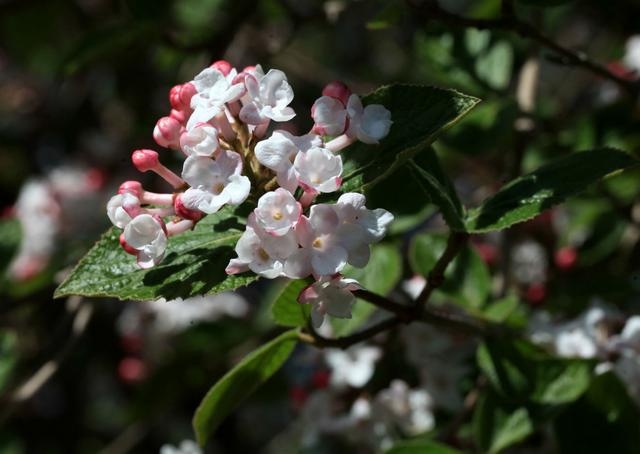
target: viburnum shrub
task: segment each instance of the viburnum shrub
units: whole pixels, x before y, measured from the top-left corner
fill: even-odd
[[[159,264],[167,251],[167,238],[191,230],[204,216],[215,213],[225,206],[237,206],[249,199],[257,205],[247,219],[246,229],[235,245],[237,257],[230,260],[225,272],[234,274],[250,271],[269,279],[280,277],[299,279],[313,276],[316,281],[301,292],[299,302],[313,304],[312,319],[316,327],[321,326],[325,313],[348,319],[354,299],[351,291],[360,287],[354,279],[343,279],[340,273],[347,263],[362,268],[369,262],[370,244],[381,241],[394,215],[383,209],[367,210],[364,195],[353,192],[342,194],[335,203],[316,203],[317,195],[332,193],[340,189],[343,169],[341,150],[356,140],[375,145],[388,134],[392,124],[390,111],[378,104],[363,105],[360,97],[339,81],[328,84],[311,108],[314,126],[308,134],[296,136],[280,128],[267,135],[269,124],[290,121],[296,114],[289,105],[295,96],[283,71],[272,69],[265,74],[260,65],[238,71],[225,61],[216,61],[189,82],[173,87],[170,92],[171,114],[157,121],[153,134],[158,145],[176,150],[185,157],[180,177],[161,163],[158,152],[151,150],[135,150],[132,155],[133,165],[141,172],[154,171],[173,188],[173,193],[159,194],[145,191],[138,181],[125,181],[107,205],[107,213],[114,226],[123,230],[119,241],[125,251],[135,256],[140,268],[149,268]]]
[[[475,207],[465,207],[432,146],[437,139],[478,104],[478,99],[453,90],[395,83],[361,97],[340,81],[327,84],[310,108],[312,125],[306,134],[294,135],[293,89],[282,71],[254,66],[238,71],[225,61],[217,61],[190,80],[169,90],[171,112],[156,123],[152,137],[166,151],[134,150],[130,159],[139,172],[153,172],[167,182],[167,193],[148,192],[139,181],[124,181],[106,206],[113,226],[80,262],[56,291],[56,297],[75,295],[153,301],[198,302],[202,295],[232,291],[261,278],[286,280],[270,308],[275,324],[290,328],[245,357],[210,389],[194,415],[194,430],[201,445],[229,413],[282,366],[300,342],[325,349],[333,386],[363,386],[371,377],[383,350],[377,346],[354,346],[395,328],[411,323],[402,339],[415,363],[432,362],[433,351],[423,351],[439,333],[435,326],[426,342],[408,332],[419,323],[443,326],[483,340],[482,344],[473,343],[483,378],[476,390],[483,393],[477,404],[484,426],[503,419],[508,435],[496,432],[490,441],[483,433],[478,445],[493,453],[533,432],[527,408],[568,404],[587,392],[595,364],[557,357],[567,354],[607,360],[604,367],[625,371],[628,363],[610,361],[601,345],[589,341],[592,332],[605,324],[598,309],[584,322],[571,323],[566,336],[548,336],[560,329],[544,321],[525,332],[515,313],[519,297],[533,308],[545,303],[550,264],[544,247],[533,241],[512,239],[508,258],[498,255],[494,233],[519,224],[552,228],[549,209],[609,175],[638,165],[638,161],[627,153],[608,148],[565,154],[505,184]],[[399,425],[405,435],[422,433],[436,426],[432,411],[435,405],[455,406],[457,393],[430,394],[396,379],[374,398],[358,397],[342,427],[356,427],[380,417],[388,443],[391,428]],[[553,262],[561,273],[571,273],[581,259],[573,244],[559,244]],[[617,355],[637,333],[634,321],[621,340],[611,335],[605,343]],[[430,376],[429,382],[457,386],[462,368],[448,364],[456,379]],[[505,265],[503,280],[493,283],[489,268]],[[515,295],[497,294],[492,287],[506,281]],[[416,274],[399,286],[405,262]],[[429,221],[440,231],[419,233]],[[180,170],[169,163],[176,155],[183,159]],[[436,356],[449,359],[449,346]],[[402,211],[413,204],[412,215]],[[344,325],[330,318],[348,319]],[[547,345],[547,352],[531,344]],[[517,419],[504,419],[508,411]],[[442,217],[434,221],[435,208]]]

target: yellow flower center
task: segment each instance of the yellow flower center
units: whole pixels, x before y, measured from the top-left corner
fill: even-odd
[[[213,192],[217,194],[219,194],[223,191],[225,187],[223,183],[218,183],[213,185]]]
[[[314,248],[318,248],[322,247],[322,240],[320,238],[316,238],[313,242],[312,245]]]
[[[270,257],[268,253],[262,248],[261,247],[258,251],[258,254],[261,259],[265,261],[269,259]]]
[[[283,218],[283,214],[279,211],[275,211],[272,215],[273,219],[277,221],[281,220]]]

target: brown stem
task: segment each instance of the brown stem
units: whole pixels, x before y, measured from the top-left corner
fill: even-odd
[[[427,279],[427,284],[415,301],[416,307],[424,307],[428,301],[433,291],[444,283],[444,274],[448,266],[458,254],[466,244],[469,234],[465,232],[452,232],[448,240],[445,250],[430,272]]]
[[[576,52],[561,45],[539,31],[537,27],[516,17],[508,6],[503,9],[503,16],[496,19],[479,19],[465,17],[445,10],[435,1],[431,0],[418,5],[412,1],[408,0],[408,4],[414,9],[419,16],[426,20],[437,20],[455,26],[466,28],[474,28],[482,30],[500,30],[514,32],[522,37],[533,40],[562,57],[565,63],[588,70],[615,83],[634,97],[640,92],[640,84],[635,81],[631,81],[619,76],[608,70],[606,66],[592,60],[584,52]]]

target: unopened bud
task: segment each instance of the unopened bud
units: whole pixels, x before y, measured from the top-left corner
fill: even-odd
[[[226,76],[231,72],[232,66],[230,63],[225,60],[218,60],[211,64],[210,67],[216,69]]]
[[[188,220],[195,222],[199,221],[204,215],[203,211],[198,210],[190,209],[184,206],[182,199],[182,194],[179,194],[175,199],[174,204],[174,208],[176,215]]]
[[[175,109],[172,109],[170,113],[170,117],[174,119],[180,123],[183,124],[185,123],[187,119],[187,115],[184,111]]]
[[[192,97],[197,93],[197,89],[193,84],[189,82],[182,85],[179,94],[179,98],[182,105],[182,110],[189,110]]]
[[[169,148],[179,149],[179,142],[181,133],[183,128],[181,123],[174,118],[170,117],[163,117],[158,120],[153,132],[153,136],[158,145]]]
[[[117,192],[119,194],[123,194],[127,192],[132,194],[136,196],[139,200],[142,196],[143,190],[142,186],[140,182],[131,180],[132,181],[126,181],[121,184]]]
[[[322,91],[322,95],[331,97],[337,99],[342,102],[342,104],[346,106],[349,98],[352,93],[348,86],[342,82],[338,81],[333,81],[325,86]]]
[[[182,87],[182,85],[177,85],[172,87],[169,93],[169,100],[170,104],[173,109],[180,110],[182,107],[182,103],[180,98],[180,94]]]
[[[141,172],[145,172],[151,170],[155,170],[159,165],[158,153],[152,150],[147,149],[143,149],[134,151],[132,155],[132,161],[135,167]]]
[[[567,271],[574,267],[577,261],[578,257],[577,251],[571,247],[564,247],[556,251],[554,259],[556,265],[560,270]]]

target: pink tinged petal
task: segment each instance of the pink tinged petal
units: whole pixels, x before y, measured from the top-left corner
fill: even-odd
[[[213,195],[210,192],[195,188],[189,188],[182,196],[182,202],[187,209],[194,210],[200,210],[200,206],[208,206]]]
[[[343,285],[345,289],[352,292],[357,290],[361,290],[363,288],[361,284],[356,280],[351,278],[342,278],[341,281],[341,285]]]
[[[368,264],[370,257],[370,246],[365,243],[360,243],[356,248],[349,249],[348,254],[348,263],[353,266],[359,268],[364,268]]]
[[[269,109],[265,115],[272,120],[278,122],[283,122],[288,121],[292,119],[296,116],[295,111],[290,107],[285,107],[281,109]]]
[[[319,133],[334,136],[342,134],[345,130],[347,118],[346,110],[342,102],[334,98],[326,96],[322,96],[316,100],[311,109],[312,117]]]
[[[230,275],[237,274],[248,271],[249,269],[248,265],[244,262],[236,258],[231,259],[229,263],[225,269],[226,274]]]
[[[207,157],[199,156],[190,156],[184,161],[182,173],[182,177],[190,186],[195,187],[201,186],[208,187],[210,186],[217,172],[217,167],[216,162]]]
[[[388,135],[390,128],[392,124],[390,111],[385,108],[381,105],[373,104],[375,105],[370,105],[365,108],[358,131],[358,139],[367,144],[377,144],[382,139]]]
[[[352,316],[352,307],[355,301],[355,298],[351,292],[345,289],[338,288],[333,286],[328,286],[323,293],[323,302],[327,314],[337,318],[350,319]]]
[[[315,237],[314,232],[309,220],[306,216],[302,215],[299,220],[294,230],[298,242],[301,246],[306,247],[310,247]]]
[[[316,291],[315,284],[310,284],[301,291],[296,301],[301,304],[308,304],[319,298],[318,292]]]
[[[287,258],[284,265],[284,273],[288,278],[297,279],[304,278],[310,275],[312,271],[309,250],[300,248]]]
[[[296,155],[298,151],[296,144],[282,131],[274,131],[272,135],[267,139],[261,141],[255,146],[255,151],[258,161],[266,167],[277,172],[286,171],[292,167],[291,157]]]
[[[277,181],[280,186],[288,191],[293,194],[298,186],[298,180],[296,176],[295,171],[293,167],[289,167],[286,171],[279,171],[276,175]]]
[[[241,121],[248,124],[253,125],[258,125],[269,120],[262,115],[260,109],[254,103],[250,103],[246,104],[241,108],[239,116]]]
[[[233,175],[228,179],[228,183],[220,195],[231,205],[239,205],[247,199],[250,191],[250,181],[247,176]]]
[[[265,251],[271,256],[282,260],[286,259],[299,250],[295,235],[292,231],[286,234],[278,237],[267,235],[261,238],[262,245]]]
[[[218,173],[223,177],[226,178],[230,177],[232,175],[240,175],[243,167],[242,160],[241,156],[236,152],[228,150],[223,150],[217,157],[215,161],[217,168]]]
[[[339,227],[339,219],[337,214],[332,205],[324,204],[318,204],[312,206],[310,210],[309,222],[315,234],[315,235],[320,234],[333,233]]]
[[[355,193],[351,192],[352,193],[346,193],[340,196],[337,203],[343,205],[349,205],[357,209],[365,207],[366,199],[364,195],[359,193]]]
[[[254,272],[259,275],[268,279],[273,279],[279,277],[283,274],[283,265],[280,261],[260,262],[256,261],[249,263],[249,268]]]
[[[358,223],[365,229],[369,236],[368,240],[371,242],[376,242],[381,240],[385,235],[389,224],[394,220],[394,216],[386,210],[382,209],[369,210],[363,209],[358,217]]]
[[[126,227],[124,233],[125,240],[128,245],[139,250],[152,243],[160,237],[166,237],[163,229],[159,222],[152,216],[147,214],[142,214],[131,221]]]
[[[348,253],[343,247],[336,245],[330,245],[323,250],[317,249],[313,249],[311,253],[311,262],[314,272],[319,275],[332,275],[342,270],[347,263]]]

